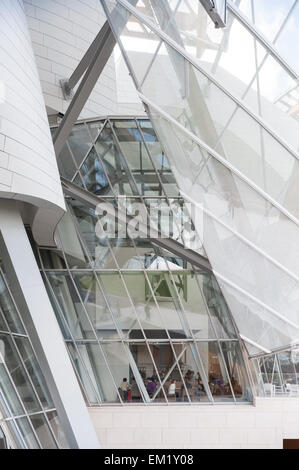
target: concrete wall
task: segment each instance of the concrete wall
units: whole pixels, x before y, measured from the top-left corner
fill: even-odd
[[[72,73],[104,23],[106,19],[99,0],[23,0],[30,31],[46,105],[56,111],[64,113],[70,102],[64,101],[60,85],[60,79],[68,78]],[[86,118],[117,113],[116,102],[115,66],[113,57],[110,58],[80,117]]]
[[[24,201],[32,205],[31,215],[32,229],[36,239],[43,244],[51,245],[53,241],[53,231],[65,208],[58,170],[50,133],[38,74],[36,66],[22,0],[0,0],[0,197]]]
[[[103,448],[148,448],[152,449],[175,448],[251,448],[282,448],[284,438],[299,438],[299,400],[295,398],[257,398],[255,405],[234,405],[164,406],[131,406],[127,407],[111,406],[90,409],[90,414]]]

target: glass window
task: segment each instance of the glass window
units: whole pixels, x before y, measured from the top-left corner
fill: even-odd
[[[111,193],[110,186],[102,165],[94,149],[92,149],[82,165],[80,171],[84,184],[87,190],[94,194],[99,195],[105,195]]]
[[[24,329],[22,324],[18,313],[7,288],[1,273],[0,274],[0,307],[9,326],[12,332],[18,333],[20,334],[24,334]]]
[[[136,402],[143,402],[143,396],[149,399],[145,386],[137,366],[133,358],[132,352],[130,350],[127,346],[120,343],[111,343],[109,344],[103,344],[102,347],[114,379],[114,381],[118,388],[119,393],[123,402],[129,404]]]
[[[142,272],[140,273],[123,273],[123,277],[135,308],[136,313],[144,331],[144,333],[147,338],[166,339],[167,335],[161,317],[159,309],[151,294],[151,291],[147,280]],[[141,333],[137,330],[133,328],[129,333],[129,338],[134,339],[141,339],[142,337]],[[170,330],[173,325],[169,324],[167,325]]]
[[[197,342],[197,348],[203,364],[205,372],[205,374],[208,379],[210,390],[215,401],[234,401],[234,400],[228,377],[218,344],[215,342]]]
[[[74,338],[79,339],[85,338],[88,339],[96,339],[90,322],[74,286],[71,278],[68,274],[60,273],[55,274],[49,273],[47,276],[54,292],[58,303],[66,321],[71,331]],[[60,311],[58,311],[58,315],[60,315]]]
[[[191,328],[195,339],[206,339],[215,338],[215,332],[211,323],[208,313],[205,301],[204,300],[199,289],[196,278],[193,273],[188,272],[176,273],[178,272],[172,273],[171,281],[175,294],[179,296],[181,306],[183,310],[183,314],[187,319],[188,328]]]
[[[240,347],[237,342],[221,342],[220,344],[229,376],[233,392],[235,397],[237,401],[252,401],[252,396],[247,374],[242,356],[241,354]]]
[[[16,420],[16,422],[25,441],[28,447],[28,449],[40,449],[40,446],[36,438],[33,430],[29,422],[28,418],[23,417],[25,418],[20,418]]]
[[[68,138],[68,142],[78,166],[80,165],[86,155],[92,144],[91,137],[85,124],[79,124],[74,126]]]
[[[118,385],[119,374],[121,375],[124,371],[123,367],[127,362],[126,356],[121,346],[118,346],[118,343],[112,343],[115,345],[115,349],[120,352],[120,356],[117,359],[115,374],[111,374],[110,370],[113,369],[114,362],[113,361],[113,356],[110,357],[111,365],[109,361],[109,369],[108,367],[103,354],[102,349],[98,344],[77,345],[79,350],[92,381],[99,395],[102,402],[113,403],[119,403],[120,401],[118,390],[119,383]]]
[[[57,446],[50,431],[50,430],[44,415],[40,414],[41,415],[36,415],[30,416],[30,420],[41,444],[43,449],[55,449],[58,447]]]
[[[56,411],[52,411],[54,412],[48,412],[47,415],[52,431],[58,443],[60,448],[64,449],[68,449],[69,445],[67,441],[59,419]]]
[[[109,179],[114,191],[118,195],[138,195],[137,188],[131,176],[127,165],[124,158],[116,144],[110,125],[108,122],[100,135],[95,145],[101,161],[105,168]]]
[[[76,167],[69,147],[68,143],[66,143],[63,148],[58,158],[57,157],[57,162],[60,174],[64,177],[69,180],[72,180],[76,172]]]
[[[84,205],[78,201],[70,201],[72,210],[76,217],[79,231],[95,268],[104,269],[116,269],[116,265],[107,241],[107,234],[100,237],[97,235],[101,235],[97,229],[97,223],[100,230],[102,226],[101,223],[96,215],[94,210]]]
[[[73,276],[82,300],[86,309],[88,315],[93,325],[98,337],[102,339],[118,339],[119,337],[114,323],[111,316],[107,303],[96,279],[92,273],[75,273]]]
[[[26,374],[25,370],[18,356],[17,351],[11,339],[4,335],[0,335],[0,342],[3,346],[3,353],[2,355],[3,361],[12,379],[24,406],[28,412],[36,412],[40,410],[40,406],[36,397],[33,389]]]
[[[153,360],[153,354],[154,350],[152,346],[147,346],[146,344],[136,343],[130,343],[129,346],[131,352],[138,369],[138,370],[148,394],[149,398],[151,402],[166,402],[165,393],[161,381],[159,368],[160,364],[156,364]]]
[[[120,274],[116,273],[98,273],[100,283],[101,281],[108,302],[113,313],[115,321],[126,337],[134,334],[139,334],[140,338],[144,339],[135,311],[129,298],[122,280]]]
[[[55,408],[46,382],[28,339],[26,338],[20,338],[14,337],[21,356],[30,377],[44,409]]]
[[[83,387],[83,391],[88,402],[88,404],[99,404],[101,400],[98,390],[97,383],[93,374],[89,359],[88,354],[84,345],[79,343],[75,346],[73,343],[67,342],[67,346],[71,357],[73,362],[74,367],[80,381]]]
[[[12,414],[16,416],[24,414],[24,410],[15,390],[13,386],[6,367],[2,357],[1,356],[0,367],[0,399],[1,407],[3,410],[5,416],[9,416]],[[0,347],[3,351],[4,344],[0,339]]]

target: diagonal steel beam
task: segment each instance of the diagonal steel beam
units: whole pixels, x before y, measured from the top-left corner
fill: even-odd
[[[91,63],[92,60],[101,48],[103,37],[103,33],[107,25],[105,23],[92,43],[81,60],[69,79],[63,80],[61,81],[61,85],[66,98],[70,97],[71,92],[75,87],[78,83],[81,78],[84,74]]]
[[[146,238],[154,244],[171,252],[190,263],[192,265],[198,268],[213,271],[207,258],[200,254],[183,246],[182,244],[170,238],[162,238],[151,226],[150,228],[145,224],[139,229],[144,233]],[[88,191],[70,182],[61,176],[62,187],[65,195],[70,196],[80,201],[90,207],[94,209],[102,202],[107,202],[107,199],[96,196],[92,194]],[[122,214],[118,213],[118,218],[122,221],[128,220],[129,216],[124,213]],[[150,238],[146,237],[148,233],[152,234]]]
[[[88,57],[91,61],[79,86],[63,118],[53,139],[55,152],[57,157],[59,156],[68,137],[95,85],[99,77],[110,57],[116,43],[115,39],[108,22],[105,22],[98,36],[97,47],[94,47]],[[88,60],[84,55],[84,63],[82,66],[83,69]],[[79,70],[78,75],[82,72]]]

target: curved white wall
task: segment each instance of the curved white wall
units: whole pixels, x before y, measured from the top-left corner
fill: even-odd
[[[23,5],[22,0],[0,0],[0,152],[0,198],[8,198],[29,203],[34,206],[31,218],[33,234],[37,242],[44,245],[53,245],[53,232],[65,209],[64,200],[57,165],[42,94]]]
[[[99,0],[24,0],[25,10],[30,30],[34,52],[35,54],[46,105],[56,111],[65,113],[70,103],[64,100],[59,80],[69,78],[72,73],[104,23],[106,19]],[[111,57],[104,69],[80,117],[85,118],[117,114],[117,101],[115,67],[113,57]]]

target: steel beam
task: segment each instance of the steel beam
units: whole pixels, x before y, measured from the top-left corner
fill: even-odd
[[[74,73],[76,75],[71,79],[74,83],[90,59],[91,61],[81,82],[67,110],[53,139],[54,147],[57,158],[58,158],[71,131],[86,103],[99,77],[110,57],[113,51],[116,41],[108,23],[106,21],[97,37],[97,41],[84,57],[82,67],[79,65]]]
[[[206,270],[211,272],[212,270],[211,266],[207,258],[200,254],[183,246],[182,244],[171,238],[162,238],[158,232],[144,224],[140,224],[140,231],[144,233],[145,237],[144,238],[149,240],[152,243],[164,249],[168,250],[174,254],[185,260],[195,267]],[[96,196],[84,189],[70,182],[64,178],[61,178],[63,190],[65,195],[70,196],[94,209],[102,202],[107,203],[107,199]],[[124,213],[120,214],[118,211],[118,219],[123,222],[129,220],[130,216]],[[150,238],[146,235],[150,233]]]

